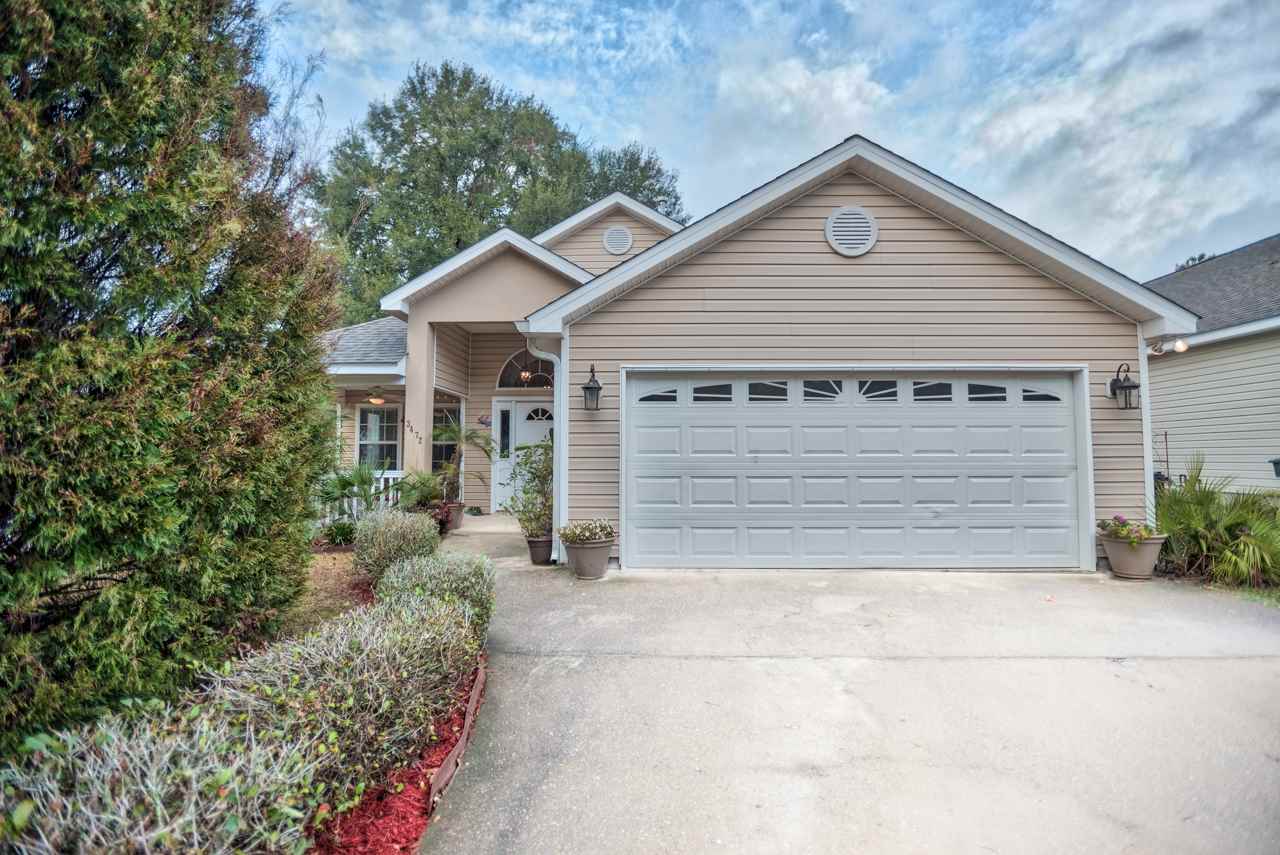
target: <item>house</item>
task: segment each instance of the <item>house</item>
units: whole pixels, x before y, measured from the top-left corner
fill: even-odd
[[[854,136],[684,228],[617,193],[531,239],[503,229],[388,294],[380,303],[388,318],[333,333],[331,369],[355,454],[418,470],[433,460],[429,424],[451,417],[492,431],[499,453],[491,464],[477,453],[465,454],[465,502],[487,511],[501,504],[511,448],[531,439],[554,437],[556,520],[607,517],[619,522],[618,556],[623,568],[1095,568],[1094,517],[1121,513],[1140,519],[1153,502],[1148,395],[1112,394],[1111,380],[1121,365],[1140,387],[1146,382],[1147,345],[1194,332],[1196,316],[1174,302],[861,136]],[[596,407],[588,408],[583,387],[593,376],[603,387]]]
[[[1146,283],[1150,290],[1201,315],[1196,333],[1185,337],[1185,348],[1154,347],[1150,360],[1154,466],[1174,479],[1185,473],[1188,459],[1203,454],[1206,476],[1232,479],[1232,486],[1280,490],[1280,350],[1280,238],[1280,233]]]

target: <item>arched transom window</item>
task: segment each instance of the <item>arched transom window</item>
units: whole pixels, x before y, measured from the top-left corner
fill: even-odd
[[[501,371],[498,382],[499,389],[549,389],[553,387],[554,368],[550,362],[536,357],[526,351],[521,351],[510,358]]]

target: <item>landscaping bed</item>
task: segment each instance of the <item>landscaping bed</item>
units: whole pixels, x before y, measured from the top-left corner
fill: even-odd
[[[201,688],[174,705],[138,701],[94,724],[28,739],[25,756],[0,766],[0,847],[22,852],[107,851],[300,852],[347,827],[372,842],[411,832],[404,796],[445,752],[448,762],[428,778],[428,795],[462,747],[482,689],[482,650],[493,605],[493,571],[488,558],[454,553],[434,554],[440,540],[433,521],[380,513],[360,522],[354,564],[371,580],[374,601],[327,621],[301,637],[286,639],[202,673]],[[459,709],[463,710],[462,726],[454,732]],[[426,826],[421,810],[414,821]]]

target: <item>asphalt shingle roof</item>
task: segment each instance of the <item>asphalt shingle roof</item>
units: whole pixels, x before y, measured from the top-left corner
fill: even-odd
[[[359,324],[329,331],[323,334],[323,340],[329,352],[326,362],[348,364],[394,364],[407,354],[407,323],[399,318],[388,316]]]
[[[1198,331],[1204,332],[1264,319],[1280,315],[1280,233],[1192,266],[1145,283],[1146,287],[1200,315]]]

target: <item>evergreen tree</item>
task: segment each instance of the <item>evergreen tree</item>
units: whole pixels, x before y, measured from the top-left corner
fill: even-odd
[[[294,92],[274,92],[262,73],[264,28],[252,0],[4,0],[0,36],[0,455],[0,750],[11,748],[23,733],[84,717],[123,698],[170,695],[187,681],[196,663],[214,661],[270,629],[275,614],[297,596],[308,558],[309,496],[331,458],[332,417],[317,335],[333,321],[336,268],[294,216],[307,179],[295,153]]]

